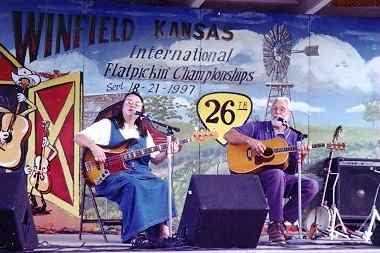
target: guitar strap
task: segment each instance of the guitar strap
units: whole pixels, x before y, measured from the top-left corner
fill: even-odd
[[[2,129],[2,117],[3,119],[4,112],[0,112],[0,129]]]
[[[275,136],[284,137],[284,131],[279,131],[281,130],[274,129]]]
[[[107,146],[111,148],[117,147],[118,146],[126,141],[119,130],[119,129],[117,126],[116,120],[114,119],[112,120],[111,121],[111,125],[110,138],[109,142]]]
[[[275,136],[283,139],[286,141],[286,139],[284,133],[275,134],[277,135]]]

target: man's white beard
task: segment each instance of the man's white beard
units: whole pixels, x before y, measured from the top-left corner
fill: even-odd
[[[286,119],[283,119],[285,122],[280,121],[279,118],[281,117],[277,116],[273,116],[275,117],[272,117],[271,122],[274,127],[279,127],[279,128],[284,126],[284,125],[286,121]]]

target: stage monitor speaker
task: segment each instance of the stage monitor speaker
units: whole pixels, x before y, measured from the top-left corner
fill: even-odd
[[[178,230],[178,236],[190,245],[207,248],[256,248],[268,210],[267,203],[259,178],[255,175],[193,175],[190,182],[183,211]]]
[[[16,251],[32,250],[39,246],[29,202],[27,198],[26,189],[26,181],[25,174],[21,173],[6,173],[1,175],[0,176],[0,251],[7,251],[5,252]]]
[[[336,191],[336,203],[342,217],[345,221],[349,222],[349,220],[365,220],[371,212],[375,197],[377,188],[380,183],[380,159],[373,159],[351,158],[338,157],[334,158],[332,170],[339,173],[339,178]],[[380,196],[378,196],[375,203],[377,208],[380,208]]]

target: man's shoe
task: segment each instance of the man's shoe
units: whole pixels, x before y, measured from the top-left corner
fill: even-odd
[[[268,227],[269,242],[270,241],[276,243],[285,243],[286,241],[284,233],[283,223],[281,222],[271,222]]]
[[[284,235],[284,237],[286,241],[293,239],[293,235],[290,235],[289,230],[288,232],[288,228],[284,223],[280,223],[282,224],[282,231]]]

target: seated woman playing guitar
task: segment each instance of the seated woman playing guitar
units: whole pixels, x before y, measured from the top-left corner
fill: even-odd
[[[97,194],[105,197],[113,201],[117,202],[122,212],[123,225],[123,229],[121,237],[123,242],[127,242],[136,237],[138,233],[146,231],[148,240],[155,241],[168,237],[169,231],[168,226],[164,224],[168,219],[168,187],[167,182],[159,178],[152,173],[149,167],[150,161],[156,164],[163,162],[167,156],[166,150],[131,160],[125,161],[123,166],[127,168],[116,173],[112,173],[108,176],[99,184],[95,186]],[[132,92],[127,94],[124,99],[123,105],[121,110],[115,117],[107,118],[98,121],[75,135],[74,140],[77,144],[86,148],[91,152],[96,161],[103,163],[107,161],[107,154],[105,148],[115,148],[126,143],[130,144],[128,149],[138,149],[154,146],[154,142],[149,132],[142,123],[142,119],[137,116],[135,112],[144,112],[144,105],[142,97],[137,93]],[[177,152],[179,149],[179,145],[174,143],[169,152]],[[173,202],[173,217],[175,214],[174,200]]]
[[[297,169],[297,153],[290,153],[288,160],[285,164],[285,169],[281,166],[271,166],[258,172],[263,189],[268,201],[270,223],[268,228],[269,240],[277,243],[285,243],[287,238],[284,228],[284,220],[293,223],[298,219],[298,201],[297,199],[298,177],[294,175]],[[230,144],[248,144],[255,156],[263,157],[266,147],[262,141],[274,138],[278,136],[286,140],[289,145],[296,145],[298,138],[297,134],[283,123],[289,119],[290,115],[290,102],[288,98],[282,97],[274,99],[271,109],[271,121],[258,121],[256,122],[250,121],[239,127],[233,128],[226,133],[224,137]],[[307,178],[302,178],[302,208],[305,208],[318,192],[318,185],[317,181]],[[307,147],[303,146],[301,150],[302,161],[308,153]],[[290,198],[290,199],[283,208],[283,197]]]

